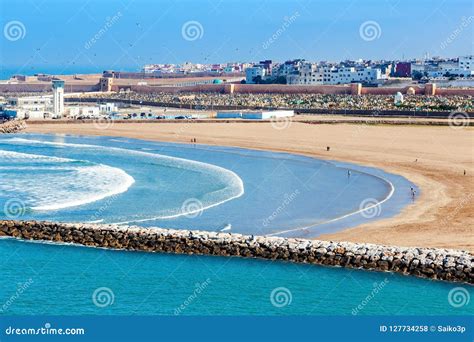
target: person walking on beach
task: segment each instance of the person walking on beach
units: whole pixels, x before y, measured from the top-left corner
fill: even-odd
[[[351,170],[348,170],[347,173],[348,178],[352,177],[351,176]]]
[[[414,201],[416,196],[416,191],[412,186],[411,191],[412,200]]]

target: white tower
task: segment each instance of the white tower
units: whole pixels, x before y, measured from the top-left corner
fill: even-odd
[[[64,111],[64,81],[60,80],[54,80],[52,81],[53,95],[53,112],[55,116],[62,116],[62,115]]]

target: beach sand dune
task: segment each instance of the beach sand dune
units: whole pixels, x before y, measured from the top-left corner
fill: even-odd
[[[408,126],[345,124],[307,124],[299,122],[269,123],[181,123],[116,123],[105,129],[99,129],[91,123],[53,123],[29,124],[26,132],[118,136],[151,140],[189,143],[195,137],[200,144],[224,145],[298,153],[319,158],[351,162],[381,168],[386,171],[402,175],[419,186],[421,190],[420,197],[395,217],[363,225],[330,235],[322,235],[320,239],[361,242],[406,246],[452,248],[474,251],[474,127],[454,128],[447,126]],[[325,148],[330,145],[330,152]]]

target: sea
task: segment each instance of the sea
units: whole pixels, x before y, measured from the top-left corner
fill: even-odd
[[[21,133],[1,137],[0,142],[0,206],[4,208],[1,219],[31,219],[70,222],[94,222],[141,226],[150,229],[154,227],[224,231],[246,234],[311,238],[395,215],[414,202],[410,190],[419,188],[403,177],[373,168],[291,154],[195,144],[162,143],[116,137],[96,137]],[[2,238],[0,242],[0,289],[1,313],[5,315],[70,315],[81,314],[154,315],[457,315],[473,313],[472,304],[459,305],[459,298],[468,298],[474,293],[471,286],[415,278],[396,274],[233,257],[190,256],[108,250],[62,244],[31,242]]]

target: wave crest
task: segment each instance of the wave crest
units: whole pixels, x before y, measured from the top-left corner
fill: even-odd
[[[121,169],[105,165],[71,159],[0,150],[0,197],[8,197],[14,196],[20,198],[30,209],[40,211],[56,210],[86,204],[100,200],[104,198],[125,192],[134,183],[134,179]]]

